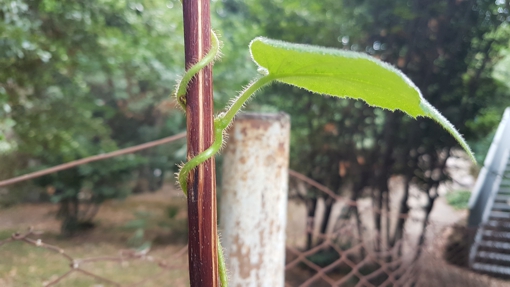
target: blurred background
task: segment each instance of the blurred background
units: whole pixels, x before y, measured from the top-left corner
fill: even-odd
[[[477,232],[467,226],[468,200],[506,106],[510,106],[510,0],[278,0],[212,0],[212,25],[223,43],[222,58],[214,67],[214,97],[218,113],[258,72],[248,53],[248,43],[257,36],[364,52],[398,67],[416,83],[426,99],[453,123],[471,144],[479,164],[472,164],[453,138],[433,121],[369,107],[365,102],[317,96],[291,86],[273,85],[262,90],[245,110],[267,112],[284,111],[292,116],[290,168],[334,193],[334,197],[296,177],[290,179],[287,243],[295,250],[306,251],[325,243],[318,234],[334,234],[348,225],[354,241],[370,234],[379,236],[365,252],[393,249],[409,236],[417,247],[440,242],[440,246],[430,245],[422,263],[422,274],[432,274],[442,282],[420,284],[430,286],[510,286],[502,280],[474,275],[468,268],[469,236]],[[90,156],[105,153],[173,135],[185,130],[185,118],[170,95],[184,68],[182,9],[179,0],[91,0],[87,1],[27,0],[0,0],[0,180]],[[0,241],[31,226],[44,232],[42,239],[77,256],[113,254],[122,249],[148,250],[168,259],[187,242],[186,200],[175,185],[174,174],[187,153],[184,139],[131,154],[84,165],[0,189]],[[18,241],[0,247],[0,286],[36,286],[54,281],[70,269],[60,256]],[[153,276],[154,266],[135,262],[128,266],[103,261],[86,270],[125,284]],[[304,263],[288,268],[287,279],[289,286],[299,286],[317,271]],[[69,276],[54,286],[111,286],[103,280],[82,274]],[[186,286],[187,270],[171,270],[142,286],[159,286],[170,279],[177,286]],[[306,259],[323,268],[341,257],[329,247]],[[379,286],[385,278],[361,285],[359,278],[340,286]],[[334,281],[353,271],[353,267],[331,270]],[[334,286],[327,278],[308,286]],[[186,265],[186,255],[174,261]],[[361,250],[354,261],[367,256]]]

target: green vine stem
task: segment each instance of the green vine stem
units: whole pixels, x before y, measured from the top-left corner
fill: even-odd
[[[183,192],[187,197],[187,187],[188,175],[193,169],[213,156],[220,150],[222,144],[223,138],[223,129],[218,128],[217,120],[215,118],[214,125],[214,134],[215,138],[213,144],[207,149],[196,156],[188,160],[181,168],[178,174],[178,178],[179,184]]]
[[[216,34],[211,29],[211,48],[205,57],[192,66],[186,71],[177,85],[176,91],[174,93],[175,98],[176,96],[177,101],[183,110],[186,111],[186,92],[188,84],[197,73],[211,63],[213,63],[216,58],[219,54],[220,43]]]
[[[187,184],[189,175],[192,170],[216,154],[221,148],[223,144],[224,133],[233,120],[235,116],[244,105],[249,98],[260,88],[274,80],[272,76],[266,75],[257,79],[247,86],[232,103],[225,112],[217,116],[214,121],[214,142],[209,148],[188,160],[181,168],[178,174],[178,182],[183,192],[187,197]],[[208,65],[213,62],[219,53],[220,47],[220,43],[214,31],[211,31],[211,48],[205,57],[187,70],[178,84],[174,94],[180,106],[186,111],[186,99],[185,99],[187,87],[195,74]],[[218,262],[220,283],[222,287],[227,287],[228,283],[226,266],[223,252],[218,235]]]
[[[222,287],[227,287],[228,283],[227,269],[226,266],[224,256],[223,249],[221,244],[219,234],[217,239],[218,259],[218,267],[219,271],[220,283]]]
[[[264,76],[251,83],[232,104],[225,113],[220,114],[214,121],[214,134],[215,138],[213,144],[207,149],[191,159],[182,166],[178,174],[178,178],[179,184],[183,192],[187,197],[187,183],[189,174],[193,169],[213,156],[220,150],[223,145],[224,132],[233,120],[237,112],[242,108],[244,104],[258,89],[272,81],[272,77]],[[219,274],[221,285],[223,287],[228,287],[227,272],[222,248],[218,235],[218,256]]]
[[[215,138],[213,144],[207,149],[191,159],[183,165],[178,175],[179,184],[185,195],[187,195],[187,182],[189,173],[196,167],[216,154],[221,148],[223,144],[223,134],[233,120],[235,116],[244,105],[245,103],[258,89],[274,80],[274,78],[268,75],[266,75],[252,82],[232,103],[225,113],[218,115],[214,121],[214,134]]]

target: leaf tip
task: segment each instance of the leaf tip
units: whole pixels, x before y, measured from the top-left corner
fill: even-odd
[[[423,115],[432,119],[442,126],[446,130],[453,136],[468,155],[472,162],[476,164],[477,162],[473,152],[463,137],[451,123],[436,109],[428,102],[424,99],[422,99],[420,105],[424,113]]]

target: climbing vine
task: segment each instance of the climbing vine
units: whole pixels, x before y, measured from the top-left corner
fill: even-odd
[[[315,93],[362,100],[370,105],[394,111],[398,109],[415,118],[419,116],[431,118],[445,128],[459,143],[475,162],[473,154],[464,139],[451,123],[424,99],[421,93],[414,83],[401,72],[392,66],[362,53],[286,42],[259,37],[250,42],[250,50],[253,61],[258,65],[261,76],[251,82],[214,121],[214,141],[211,146],[185,163],[178,174],[178,181],[183,191],[187,196],[187,182],[189,173],[196,167],[216,154],[223,145],[224,132],[249,98],[259,89],[275,81],[299,87]],[[211,30],[211,48],[204,58],[187,70],[178,84],[175,95],[180,106],[185,110],[186,106],[186,89],[193,76],[203,68],[212,63],[220,51],[220,43],[215,33]],[[221,246],[218,239],[218,254],[220,281],[222,286],[227,286],[227,274]]]

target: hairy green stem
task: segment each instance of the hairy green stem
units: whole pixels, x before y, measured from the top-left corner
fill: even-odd
[[[266,75],[254,81],[244,89],[241,93],[232,103],[226,112],[219,115],[214,121],[214,141],[209,148],[188,160],[181,168],[178,174],[178,181],[181,188],[185,195],[188,196],[187,191],[187,184],[189,175],[192,170],[216,154],[221,148],[223,144],[223,134],[225,130],[231,123],[236,115],[241,109],[248,99],[260,88],[276,79],[270,75]],[[178,84],[175,95],[180,106],[186,111],[186,102],[185,98],[187,87],[193,76],[209,64],[212,63],[219,52],[219,41],[214,31],[211,31],[211,48],[205,57],[187,70]],[[228,283],[228,279],[225,261],[222,247],[218,237],[218,265],[220,282],[222,287],[227,287]]]
[[[219,116],[217,119],[222,121],[217,122],[222,125],[223,129],[229,126],[233,120],[235,116],[241,109],[249,98],[258,90],[271,82],[276,79],[271,75],[265,75],[265,76],[258,78],[248,85],[232,103],[225,113]]]
[[[179,184],[183,192],[187,197],[187,182],[189,173],[196,167],[207,160],[213,156],[218,152],[222,145],[223,139],[223,129],[217,127],[216,121],[215,119],[214,130],[214,134],[215,138],[213,144],[208,148],[204,151],[192,158],[182,166],[179,172],[178,177]]]
[[[243,106],[245,103],[258,89],[274,80],[274,77],[268,75],[260,78],[252,82],[233,102],[226,112],[219,115],[214,121],[214,141],[212,145],[204,151],[192,158],[184,164],[179,172],[178,177],[179,184],[185,195],[187,196],[187,182],[189,173],[196,167],[216,154],[221,149],[223,142],[223,133],[233,120],[235,116]]]
[[[189,83],[192,79],[198,72],[209,64],[212,63],[218,54],[219,50],[219,41],[216,34],[211,30],[211,48],[204,58],[200,60],[192,66],[185,72],[177,86],[177,88],[175,92],[175,96],[180,106],[186,111],[186,99],[185,99],[187,87]]]
[[[228,283],[227,269],[226,267],[223,250],[220,240],[219,235],[218,236],[217,240],[218,258],[218,266],[219,271],[220,283],[222,287],[227,287]]]
[[[274,80],[275,79],[268,75],[260,78],[252,82],[234,101],[227,111],[217,117],[214,121],[214,134],[215,138],[213,144],[207,149],[191,159],[183,165],[179,172],[178,177],[179,184],[183,192],[187,197],[187,184],[189,173],[196,167],[215,155],[221,148],[223,144],[223,133],[233,120],[235,116],[247,101],[258,89]],[[222,287],[227,287],[228,283],[228,279],[224,255],[218,235],[218,262],[220,282]]]

